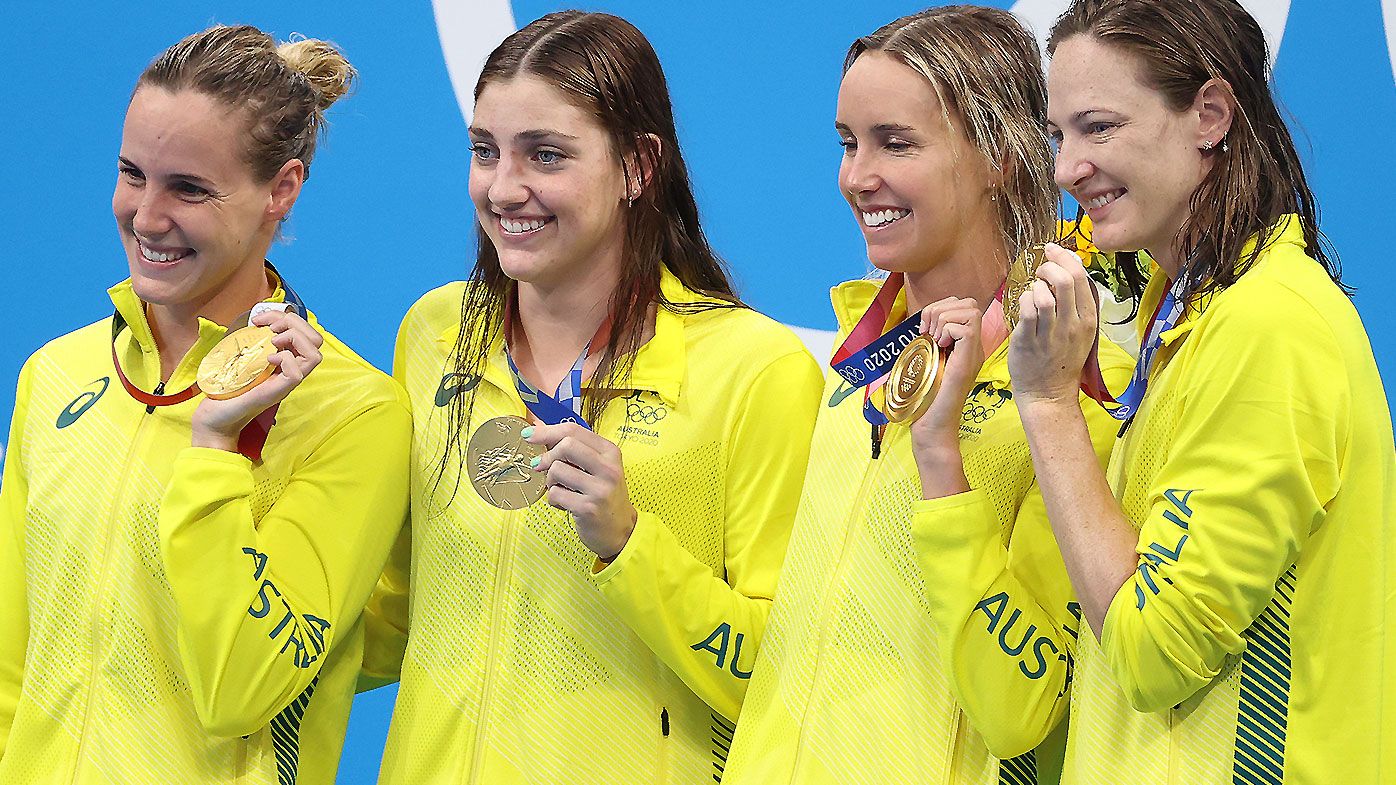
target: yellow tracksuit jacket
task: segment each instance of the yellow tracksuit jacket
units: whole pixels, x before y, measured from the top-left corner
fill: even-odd
[[[521,511],[501,511],[482,502],[454,464],[434,483],[447,432],[446,407],[454,394],[474,394],[474,426],[500,414],[527,416],[497,345],[482,379],[458,379],[449,357],[458,332],[464,283],[431,291],[411,309],[401,329],[395,369],[412,399],[416,416],[410,541],[397,550],[373,603],[367,676],[392,679],[400,666],[401,683],[381,774],[382,783],[682,783],[709,782],[721,772],[767,615],[799,495],[822,380],[817,364],[790,330],[748,309],[720,309],[685,315],[659,308],[653,337],[638,353],[626,385],[594,424],[598,433],[621,445],[628,490],[640,517],[628,544],[613,563],[593,575],[594,556],[581,545],[569,516],[541,501]],[[665,270],[661,291],[671,302],[694,302],[700,298]]]
[[[1374,783],[1396,781],[1396,695],[1390,671],[1396,664],[1396,517],[1396,462],[1389,409],[1368,340],[1353,305],[1306,253],[1299,221],[1287,216],[1282,231],[1239,282],[1189,310],[1180,324],[1165,335],[1147,395],[1114,455],[1108,477],[1127,517],[1139,528],[1139,569],[1112,601],[1099,643],[1084,624],[1072,703],[1066,779],[1075,783],[1245,784]],[[1140,312],[1147,314],[1162,295],[1165,276],[1158,275],[1147,292]]]
[[[124,392],[112,366],[110,318],[51,341],[22,368],[0,495],[0,784],[333,783],[363,645],[360,614],[406,513],[411,418],[401,388],[326,333],[321,364],[281,405],[259,464],[227,451],[190,448],[190,417],[202,398],[149,410]],[[142,304],[126,281],[109,292],[129,324],[116,343],[122,366],[137,387],[155,389],[161,367]],[[201,321],[199,339],[169,381],[172,392],[191,384],[198,363],[226,330]]]
[[[1065,715],[1071,647],[1079,613],[1035,483],[1026,438],[1013,401],[1005,342],[987,357],[963,409],[959,438],[971,492],[931,501],[923,500],[907,427],[888,426],[879,458],[871,458],[869,425],[861,414],[862,398],[831,373],[812,443],[810,467],[777,598],[732,749],[726,785],[941,783],[1031,783],[1038,779],[1034,750]],[[832,290],[841,341],[877,294],[878,281],[853,281]],[[1119,425],[1084,395],[1081,400],[1103,465]],[[1128,356],[1102,340],[1102,367],[1114,390],[1122,386],[1130,370]]]

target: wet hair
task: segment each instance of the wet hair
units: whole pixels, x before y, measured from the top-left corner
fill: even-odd
[[[1212,165],[1190,197],[1189,214],[1175,237],[1184,262],[1179,273],[1191,298],[1226,289],[1246,272],[1277,233],[1282,215],[1297,214],[1308,252],[1347,293],[1336,256],[1318,228],[1318,208],[1289,131],[1269,87],[1269,57],[1263,33],[1256,21],[1236,0],[1075,0],[1058,20],[1049,35],[1048,55],[1069,38],[1082,35],[1134,55],[1140,63],[1144,80],[1176,112],[1191,106],[1200,89],[1210,80],[1219,80],[1232,99],[1235,116],[1223,144],[1205,152]],[[1254,249],[1243,259],[1242,250],[1251,237],[1257,238]]]
[[[319,136],[325,126],[324,111],[347,93],[358,74],[336,46],[324,41],[302,38],[278,44],[271,36],[252,26],[215,26],[187,37],[170,47],[149,65],[138,80],[137,87],[159,87],[172,92],[193,89],[243,113],[249,125],[245,137],[245,159],[258,182],[269,181],[289,160],[298,159],[305,165],[307,179]]]
[[[648,174],[640,192],[624,212],[625,225],[619,282],[608,303],[614,328],[593,375],[583,389],[583,417],[594,424],[609,399],[609,391],[622,387],[644,334],[649,311],[653,305],[676,312],[691,313],[715,308],[742,307],[724,266],[703,234],[687,168],[681,154],[667,84],[657,55],[644,35],[627,21],[613,15],[570,10],[545,15],[507,37],[488,57],[473,92],[477,100],[487,87],[527,74],[547,82],[596,120],[605,131],[627,184],[639,181],[641,172]],[[478,378],[502,329],[506,306],[516,294],[516,284],[502,270],[494,244],[479,226],[477,258],[461,302],[461,330],[453,351],[453,370],[464,378]],[[475,396],[457,396],[452,402],[444,463],[453,452],[461,452],[461,436],[470,422]],[[660,293],[661,268],[666,266],[689,289],[711,298],[704,302],[672,303]]]
[[[997,223],[1002,232],[1009,260],[1022,260],[1030,247],[1054,238],[1059,197],[1051,176],[1051,145],[1045,133],[1047,96],[1037,42],[1010,13],[997,9],[966,5],[954,5],[928,9],[900,18],[853,42],[845,58],[844,73],[863,53],[875,51],[891,55],[926,79],[940,100],[948,126],[961,128],[964,136],[1002,180],[994,206]]]

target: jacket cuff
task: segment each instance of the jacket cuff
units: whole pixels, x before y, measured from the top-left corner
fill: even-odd
[[[638,510],[634,529],[620,553],[609,564],[603,565],[598,558],[593,563],[593,568],[589,575],[592,581],[598,585],[604,585],[621,575],[629,564],[636,559],[644,559],[646,554],[653,554],[657,544],[658,529],[663,528],[655,515]]]

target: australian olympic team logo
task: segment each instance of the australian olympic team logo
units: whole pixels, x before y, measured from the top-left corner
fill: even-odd
[[[981,382],[975,386],[967,398],[962,411],[962,422],[978,424],[983,424],[993,417],[1008,401],[1012,400],[1012,392],[1006,388],[998,388],[987,382]]]
[[[102,397],[110,383],[110,377],[101,377],[88,385],[86,390],[80,394],[72,401],[58,414],[55,424],[57,429],[64,429],[75,422]]]
[[[625,397],[627,418],[630,422],[645,425],[656,425],[666,417],[668,413],[667,409],[658,395],[652,392],[637,390],[631,395]]]

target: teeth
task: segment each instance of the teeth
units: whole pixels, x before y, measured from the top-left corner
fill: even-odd
[[[1086,204],[1087,208],[1097,209],[1106,205],[1114,201],[1122,195],[1124,191],[1114,191],[1089,200]]]
[[[865,225],[869,227],[875,227],[884,225],[900,219],[910,214],[911,210],[897,209],[888,209],[875,212],[862,212],[862,218]]]
[[[137,243],[144,258],[150,261],[160,263],[164,263],[173,262],[186,256],[191,252],[185,251],[167,254],[153,251],[142,243]]]
[[[537,230],[541,228],[547,223],[547,219],[513,220],[500,217],[500,224],[506,233],[513,234],[521,234]]]

